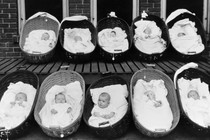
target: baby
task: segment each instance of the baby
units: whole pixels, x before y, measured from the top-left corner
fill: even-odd
[[[20,106],[25,107],[25,103],[27,102],[27,95],[25,93],[21,92],[17,93],[15,97],[15,101],[11,102],[10,101],[11,107],[13,107],[17,104]]]
[[[91,125],[99,127],[104,125],[112,123],[115,119],[116,111],[115,107],[114,107],[111,105],[110,104],[111,97],[110,96],[107,92],[102,92],[99,96],[97,104],[93,107],[93,109],[91,113],[92,115],[89,120],[89,122]]]
[[[56,107],[58,103],[59,104],[63,104],[65,108],[66,107],[67,108],[66,113],[70,113],[72,110],[72,109],[69,104],[66,103],[66,99],[64,94],[62,93],[58,93],[60,94],[55,95],[55,103],[52,108],[51,111],[52,114],[56,114],[59,112],[57,111],[61,109]]]
[[[147,91],[143,94],[147,96],[147,101],[145,102],[151,101],[155,107],[159,107],[163,104],[162,103],[161,101],[157,101],[155,95],[155,93],[153,91],[149,90]]]
[[[193,98],[195,100],[199,100],[200,98],[200,97],[197,91],[195,90],[190,90],[187,96],[189,98]]]

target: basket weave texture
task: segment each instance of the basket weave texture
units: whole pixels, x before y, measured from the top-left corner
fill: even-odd
[[[161,53],[145,54],[147,53],[142,52],[138,49],[136,47],[134,42],[134,52],[137,59],[140,59],[146,61],[154,61],[158,60],[163,57],[164,54],[166,53],[170,43],[169,32],[168,33],[168,28],[165,23],[160,17],[153,15],[149,15],[145,18],[143,18],[144,20],[153,21],[154,21],[157,25],[162,31],[162,33],[161,38],[165,40],[166,42],[166,49]],[[143,17],[139,16],[137,17],[133,20],[133,21],[131,26],[133,34],[134,35],[135,35],[135,29],[137,28],[134,23],[142,19],[142,18]],[[133,37],[134,40],[134,36]]]
[[[83,111],[85,98],[85,83],[83,77],[78,73],[73,71],[67,70],[62,70],[55,72],[50,75],[43,81],[41,85],[37,102],[35,107],[34,116],[36,121],[39,125],[43,131],[45,133],[49,136],[56,138],[60,138],[68,136],[74,133],[78,130],[80,123]],[[80,114],[76,120],[69,125],[63,128],[48,128],[42,125],[40,116],[39,115],[40,110],[41,110],[46,102],[45,99],[46,94],[51,87],[55,85],[66,85],[75,81],[79,81],[81,85],[81,87],[83,91],[83,98],[80,103],[81,105],[81,107]]]
[[[127,35],[127,38],[129,46],[128,50],[125,51],[120,53],[112,53],[105,51],[102,47],[98,42],[98,39],[97,42],[99,50],[100,58],[101,59],[105,61],[112,62],[118,62],[122,61],[127,57],[131,47],[132,43],[132,33],[130,28],[126,21],[123,20],[123,19],[115,17],[106,17],[108,18],[104,18],[99,21],[98,22],[97,27],[97,31],[98,33],[104,29],[110,28],[112,29],[116,27],[120,27],[123,31],[124,30]]]
[[[177,98],[174,86],[172,81],[167,75],[160,71],[155,69],[143,69],[134,73],[134,74],[131,79],[130,86],[131,100],[132,110],[134,106],[133,100],[134,96],[134,91],[133,89],[139,79],[142,79],[148,82],[152,80],[163,80],[167,89],[168,93],[167,98],[168,101],[173,114],[173,120],[171,128],[167,131],[161,132],[156,132],[148,130],[148,129],[141,125],[141,124],[137,119],[134,111],[133,114],[133,118],[136,128],[143,134],[150,137],[160,137],[164,136],[168,134],[172,131],[174,130],[178,123],[180,118],[180,113]]]
[[[202,23],[199,18],[195,15],[188,13],[183,13],[181,14],[169,22],[168,23],[167,25],[169,29],[173,27],[174,24],[178,21],[183,19],[188,18],[190,21],[195,22],[195,26],[197,29],[197,34],[201,36],[202,42],[206,48],[207,44],[207,41],[205,31]],[[172,48],[172,52],[177,55],[176,59],[179,58],[182,60],[195,60],[201,57],[201,56],[205,50],[205,49],[201,52],[196,54],[192,54],[190,55],[184,54],[178,51],[174,48],[172,44],[170,44],[170,48]]]
[[[195,134],[202,135],[209,134],[210,132],[210,127],[207,128],[203,127],[192,121],[189,117],[185,112],[182,105],[180,92],[179,92],[178,88],[179,90],[178,79],[180,79],[182,77],[187,80],[191,80],[193,79],[200,78],[201,80],[201,82],[205,82],[206,83],[210,86],[210,80],[209,82],[210,77],[209,75],[205,73],[198,69],[193,68],[189,68],[189,69],[183,71],[177,76],[177,80],[175,81],[177,86],[177,94],[180,108],[181,114],[181,118],[184,120],[182,121],[186,124],[184,124],[187,129]]]
[[[92,100],[92,97],[90,93],[90,89],[102,87],[110,85],[119,84],[123,84],[121,85],[127,84],[125,80],[118,76],[113,75],[111,76],[107,76],[100,79],[96,81],[92,84],[90,86],[87,90],[86,93],[86,98],[84,110],[83,117],[83,119],[86,124],[90,129],[91,132],[96,135],[100,137],[113,138],[119,137],[126,133],[129,127],[130,121],[130,104],[129,95],[127,99],[128,105],[128,109],[126,113],[121,120],[120,120],[111,126],[104,127],[100,127],[100,128],[89,125],[88,121],[91,115],[91,112],[94,106],[94,104]]]
[[[59,23],[56,21],[48,17],[43,15],[40,15],[34,18],[28,19],[24,25],[22,31],[21,30],[20,43],[20,49],[22,50],[24,57],[28,62],[33,63],[45,63],[51,60],[55,52],[55,50],[58,38],[59,32]],[[54,48],[53,48],[49,51],[46,53],[38,54],[34,54],[26,52],[23,48],[25,44],[25,41],[31,31],[35,30],[39,30],[40,29],[48,30],[52,30],[55,32],[57,40],[56,40]]]
[[[30,111],[28,116],[21,124],[16,127],[9,130],[0,130],[0,139],[16,138],[17,137],[21,136],[27,132],[33,124],[32,125],[33,119],[33,112],[38,95],[39,85],[39,80],[38,76],[34,73],[29,71],[23,70],[19,70],[12,73],[10,73],[4,76],[0,81],[0,97],[1,99],[3,95],[10,83],[15,83],[21,81],[24,83],[32,85],[37,90],[34,101],[32,105],[31,111]]]
[[[96,45],[97,38],[96,33],[96,29],[93,24],[89,21],[88,20],[74,21],[64,20],[66,21],[63,21],[60,28],[59,37],[60,42],[63,47],[64,43],[64,30],[69,28],[73,29],[74,28],[80,28],[89,29],[91,33],[91,41],[95,47]],[[62,49],[65,55],[66,59],[71,61],[74,62],[85,62],[89,61],[94,58],[94,52],[95,48],[92,52],[86,53],[72,53],[68,51],[62,47]]]

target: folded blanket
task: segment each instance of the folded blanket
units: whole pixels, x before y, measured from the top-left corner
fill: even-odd
[[[200,125],[204,127],[208,127],[210,124],[210,97],[208,84],[204,83],[206,82],[201,82],[200,78],[193,79],[191,80],[187,80],[183,78],[179,78],[181,79],[178,79],[178,83],[181,100],[183,108],[186,113],[191,120]],[[190,97],[189,96],[189,92],[193,90],[198,94],[198,98]]]
[[[165,40],[161,38],[162,32],[162,30],[158,27],[154,21],[142,20],[140,20],[134,23],[137,28],[135,29],[135,33],[134,37],[135,41],[135,46],[142,52],[147,53],[145,54],[162,53],[166,48],[166,42]]]
[[[166,97],[168,93],[167,89],[165,88],[164,81],[160,80],[152,80],[149,82],[147,82],[141,79],[139,79],[134,87],[134,113],[137,119],[143,126],[149,130],[154,131],[166,131],[170,129],[172,125],[173,117],[173,115],[170,106]],[[154,95],[150,97],[150,95],[144,94],[149,91],[153,91],[151,92],[155,94]],[[158,106],[155,104],[158,103]]]
[[[89,53],[93,51],[95,47],[91,41],[91,33],[89,29],[88,28],[84,29],[80,28],[72,28],[74,29],[68,28],[70,29],[65,29],[64,32],[64,48],[68,51],[72,53]]]
[[[110,28],[104,29],[98,33],[98,40],[101,47],[102,45],[102,48],[108,52],[113,53],[120,53],[125,51],[128,50],[129,45],[127,37],[127,35],[124,30],[123,31],[120,27],[116,27],[112,29]]]
[[[83,97],[83,92],[81,88],[80,82],[76,81],[63,86],[59,85],[55,85],[49,89],[47,93],[45,98],[46,102],[44,106],[42,108],[39,113],[42,123],[45,127],[65,127],[69,125],[78,118],[81,109],[81,105],[80,103]],[[60,94],[58,93],[62,93],[65,94],[66,102],[65,104],[55,104],[55,95]],[[53,107],[57,109],[59,114],[55,115],[51,113],[51,111]],[[70,113],[66,113],[67,106],[68,107],[72,107],[70,108],[72,109]]]

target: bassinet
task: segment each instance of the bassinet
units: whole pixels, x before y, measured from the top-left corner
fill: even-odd
[[[134,35],[135,35],[135,29],[137,28],[135,24],[134,23],[143,19],[143,20],[154,21],[157,25],[162,31],[162,33],[161,38],[165,40],[166,42],[166,48],[163,52],[159,53],[148,54],[139,50],[136,46],[135,43],[135,42],[133,39],[133,47],[134,45],[133,49],[135,58],[141,60],[148,61],[152,62],[150,61],[155,61],[160,59],[167,53],[168,47],[170,43],[170,42],[169,36],[168,29],[165,23],[160,17],[153,15],[149,15],[145,17],[141,17],[143,16],[141,15],[137,17],[133,20],[133,21],[131,26],[133,34]],[[133,37],[134,40],[134,36]]]
[[[116,62],[123,61],[123,60],[128,58],[128,54],[130,50],[132,43],[132,33],[128,24],[127,23],[127,22],[120,18],[112,16],[108,16],[110,17],[104,18],[98,21],[97,27],[97,31],[98,33],[104,29],[110,28],[113,29],[116,27],[120,27],[123,31],[124,30],[127,35],[128,45],[128,50],[127,50],[123,52],[115,53],[111,53],[103,49],[101,45],[100,47],[99,40],[97,40],[98,42],[99,48],[98,46],[99,55],[100,53],[99,58],[103,60],[103,61],[112,62]]]
[[[60,138],[68,136],[76,132],[79,127],[83,111],[84,104],[85,98],[85,84],[84,80],[82,76],[76,72],[67,70],[61,70],[56,72],[55,72],[50,75],[43,81],[41,85],[39,94],[37,102],[35,107],[34,116],[36,121],[39,125],[43,131],[45,133],[49,136],[57,138]],[[83,91],[83,98],[80,103],[81,104],[81,108],[80,113],[77,119],[69,125],[63,128],[49,128],[42,125],[40,116],[39,115],[40,110],[41,110],[45,103],[46,102],[45,99],[46,94],[51,87],[55,85],[66,85],[75,81],[79,81],[82,89]]]
[[[174,24],[178,21],[182,20],[186,18],[188,18],[190,21],[195,22],[195,26],[197,29],[197,34],[201,36],[202,42],[204,45],[205,48],[207,46],[207,43],[205,31],[203,25],[200,20],[197,16],[191,13],[187,12],[184,12],[180,14],[173,18],[172,20],[168,21],[167,21],[170,16],[166,19],[166,23],[168,27],[168,29],[172,28]],[[172,44],[171,42],[170,46],[171,50],[170,48],[170,53],[173,53],[174,57],[173,58],[182,60],[187,61],[195,60],[201,58],[201,56],[205,50],[205,49],[202,52],[198,53],[192,52],[188,52],[188,54],[183,54],[185,53],[180,52],[176,49],[175,48]],[[175,12],[179,10],[179,9],[175,11],[173,12]]]
[[[90,129],[91,132],[98,136],[102,137],[111,138],[115,138],[123,135],[124,134],[125,134],[129,127],[130,121],[130,104],[129,95],[127,99],[128,104],[128,108],[126,113],[121,120],[120,120],[113,125],[111,126],[104,127],[100,127],[100,128],[89,125],[88,120],[90,118],[92,109],[93,109],[94,104],[90,93],[90,89],[102,87],[115,84],[120,84],[124,85],[125,84],[127,85],[126,81],[123,79],[121,77],[112,75],[113,76],[108,76],[100,79],[96,81],[90,85],[86,92],[86,98],[84,110],[83,117],[83,119],[86,124]]]
[[[180,114],[179,110],[178,103],[175,90],[173,84],[172,80],[165,74],[162,72],[158,70],[152,69],[143,69],[134,73],[134,74],[131,79],[130,83],[131,103],[133,111],[133,118],[136,128],[142,133],[150,137],[160,137],[164,136],[168,134],[172,131],[174,130],[178,123],[180,118]],[[171,128],[167,131],[156,131],[158,132],[148,130],[148,129],[141,125],[141,124],[137,119],[134,110],[134,89],[133,89],[139,79],[142,79],[148,82],[152,80],[157,80],[161,79],[163,80],[168,91],[167,99],[170,105],[173,115],[173,120]]]
[[[60,24],[56,18],[48,13],[44,12],[38,12],[29,18],[25,23],[21,32],[21,34],[19,44],[21,50],[22,50],[24,57],[28,62],[33,63],[45,63],[51,60],[53,56],[54,55],[57,42],[59,33],[59,28]],[[50,30],[51,30],[55,32],[56,38],[55,46],[49,51],[45,53],[29,53],[25,51],[24,50],[23,48],[25,44],[26,39],[31,31],[36,30],[41,30],[39,29]]]
[[[74,18],[74,16],[70,17],[64,18],[62,22],[61,23],[59,36],[60,42],[62,46],[62,49],[64,53],[66,59],[70,61],[80,63],[89,61],[94,58],[94,53],[95,47],[94,50],[88,53],[80,52],[82,53],[75,53],[68,51],[64,48],[64,30],[70,28],[72,29],[75,28],[89,29],[91,33],[91,41],[94,46],[96,46],[96,42],[97,38],[96,33],[96,29],[92,23],[88,20],[87,19],[77,20],[72,20],[69,18]]]
[[[10,83],[15,83],[21,81],[24,83],[32,85],[37,91],[36,94],[33,104],[33,105],[30,112],[28,116],[25,120],[25,121],[21,123],[21,124],[16,127],[9,130],[1,129],[0,132],[0,139],[16,138],[22,135],[29,130],[32,125],[33,119],[33,110],[35,106],[36,101],[38,96],[39,84],[39,80],[38,76],[34,73],[29,71],[23,70],[19,70],[12,73],[10,73],[3,77],[0,81],[0,97],[1,99],[3,95]]]
[[[182,123],[184,127],[192,133],[195,134],[200,135],[204,135],[209,134],[210,130],[210,127],[206,128],[202,126],[198,125],[198,124],[191,120],[184,110],[183,107],[181,100],[180,92],[179,90],[178,79],[182,78],[182,77],[187,80],[190,80],[200,78],[202,82],[206,82],[209,86],[210,84],[209,78],[210,79],[209,75],[203,72],[200,69],[192,68],[193,67],[186,69],[177,75],[177,77],[175,81],[173,82],[175,82],[177,86],[177,90],[176,90],[179,103],[179,105],[181,113],[181,119],[183,123]]]

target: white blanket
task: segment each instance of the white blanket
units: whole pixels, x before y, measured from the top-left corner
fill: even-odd
[[[24,51],[28,52],[29,53],[37,54],[42,53],[46,53],[53,49],[55,46],[55,45],[57,38],[54,31],[50,30],[39,29],[37,30],[32,30],[29,34],[27,38],[25,39],[25,43],[23,47]]]
[[[104,113],[115,112],[115,113],[114,117],[108,120],[99,117],[95,117],[92,115],[89,119],[89,124],[95,127],[104,127],[115,124],[117,122],[124,116],[127,111],[128,105],[126,98],[128,97],[128,93],[127,86],[125,85],[115,84],[117,85],[113,85],[105,86],[100,88],[90,89],[91,94],[94,105],[92,112],[93,113],[94,111],[98,111],[102,113]],[[102,92],[108,92],[111,98],[109,107],[105,110],[100,110],[97,104],[99,96]],[[105,123],[108,121],[110,123]],[[98,125],[101,124],[100,126]]]
[[[139,79],[134,87],[134,96],[133,98],[134,114],[141,125],[142,125],[149,130],[154,131],[166,131],[170,129],[172,125],[173,117],[173,115],[170,106],[166,97],[168,93],[167,89],[165,88],[164,81],[162,80],[152,80],[149,82],[147,82],[141,79]],[[149,99],[145,93],[146,92],[150,90],[155,94],[155,100],[153,100]],[[157,102],[157,101],[161,102],[161,106],[157,107],[153,104]]]
[[[145,54],[162,53],[166,48],[166,42],[165,40],[161,38],[162,32],[162,30],[158,27],[154,21],[144,20],[140,20],[134,23],[137,28],[135,29],[135,33],[134,37],[135,41],[135,46],[142,52],[147,53]]]
[[[171,40],[171,42],[175,49],[180,52],[186,54],[191,55],[199,53],[203,51],[204,49],[204,45],[202,42],[201,36],[197,34],[197,28],[195,27],[195,23],[186,18],[186,19],[181,20],[176,22],[170,30],[169,28],[169,33]]]
[[[80,103],[84,95],[79,81],[75,81],[64,86],[56,85],[55,85],[49,89],[47,93],[45,98],[46,102],[42,109],[40,110],[39,115],[41,119],[42,123],[45,127],[65,127],[69,125],[77,119],[80,113],[81,109],[81,105]],[[67,102],[66,104],[55,104],[55,95],[56,95],[62,92],[63,94],[64,92]],[[52,108],[56,108],[58,111],[57,115],[52,114],[51,111]],[[72,111],[70,113],[66,113],[68,107],[72,107]]]
[[[74,29],[69,28],[64,30],[64,48],[68,51],[72,53],[89,53],[93,51],[95,47],[91,41],[91,33],[89,29],[87,27],[86,29],[80,28],[72,28]]]
[[[208,127],[210,124],[210,98],[209,89],[208,85],[204,82],[201,82],[199,78],[191,80],[187,80],[183,78],[179,78],[181,79],[178,79],[178,83],[181,100],[183,108],[186,113],[191,120],[200,125],[204,127]],[[188,97],[188,94],[190,90],[196,90],[199,96],[199,99],[197,100]]]
[[[104,29],[98,33],[98,41],[100,45],[105,51],[112,53],[117,53],[126,52],[124,51],[128,50],[129,45],[126,32],[119,27],[116,27],[112,29],[110,28]]]
[[[22,123],[27,117],[29,115],[32,105],[33,105],[36,92],[36,90],[32,85],[26,84],[20,81],[21,82],[14,83],[10,83],[10,84],[7,89],[4,93],[1,99],[0,104],[0,127],[5,127],[6,129],[10,129],[15,127]],[[25,102],[23,102],[23,106],[22,106],[17,103],[16,102],[13,106],[11,103],[11,102],[15,102],[15,97],[17,93],[19,93],[21,92],[25,93],[27,97],[27,101]]]

